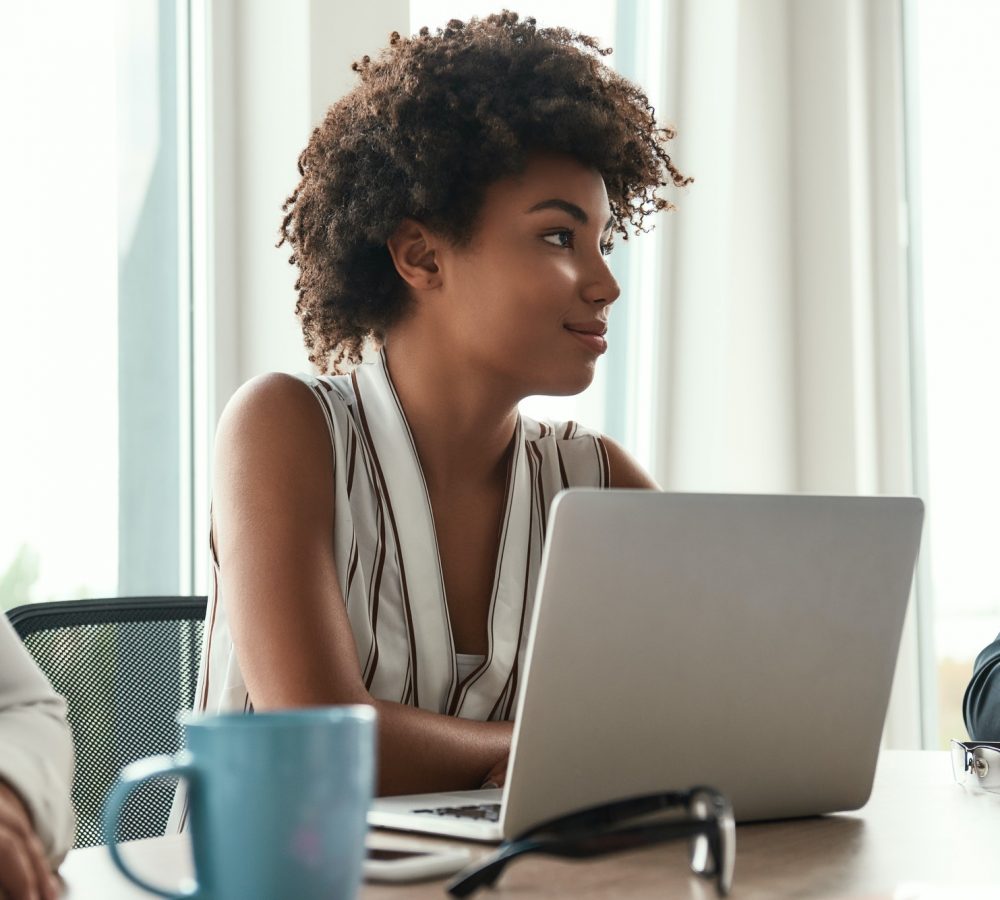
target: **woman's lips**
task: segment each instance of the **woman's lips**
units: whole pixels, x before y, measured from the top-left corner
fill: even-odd
[[[579,331],[564,326],[567,331],[576,338],[590,350],[599,355],[604,354],[608,347],[606,339],[602,335],[594,333]]]

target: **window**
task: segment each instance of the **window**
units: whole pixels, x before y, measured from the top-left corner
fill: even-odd
[[[992,113],[1000,87],[1000,60],[995,51],[995,36],[1000,28],[1000,7],[992,0],[971,0],[958,6],[941,0],[910,0],[906,5],[908,184],[911,230],[911,294],[914,310],[913,338],[918,488],[928,504],[919,587],[933,611],[933,640],[927,649],[925,703],[932,747],[945,747],[948,738],[964,736],[961,703],[976,654],[1000,632],[1000,585],[994,569],[999,537],[995,511],[1000,505],[1000,418],[996,413],[996,388],[1000,383],[1000,359],[995,348],[1000,336],[1000,303],[996,287],[997,211],[1000,206],[1000,124]]]
[[[192,590],[194,546],[191,511],[191,297],[189,267],[188,12],[186,3],[97,0],[86,4],[60,4],[57,28],[46,5],[20,4],[8,9],[0,38],[0,100],[7,126],[0,150],[0,191],[7,214],[0,225],[0,378],[3,384],[4,441],[0,442],[0,607],[6,609],[27,602],[84,597],[186,592]]]

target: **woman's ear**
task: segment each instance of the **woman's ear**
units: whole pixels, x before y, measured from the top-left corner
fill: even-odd
[[[395,267],[401,278],[414,290],[423,291],[434,289],[441,285],[441,275],[434,255],[439,241],[423,224],[411,219],[404,219],[386,242]]]

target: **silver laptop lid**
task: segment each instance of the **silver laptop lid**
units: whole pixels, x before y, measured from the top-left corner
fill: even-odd
[[[729,794],[740,820],[806,815],[860,807],[870,791],[921,531],[923,504],[917,498],[673,494],[641,491],[566,491],[553,502],[518,707],[501,827],[505,837],[566,811],[630,795],[707,783]]]

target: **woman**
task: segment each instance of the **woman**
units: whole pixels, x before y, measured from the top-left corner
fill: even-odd
[[[299,159],[301,182],[286,203],[281,235],[299,269],[297,309],[312,362],[323,372],[340,372],[358,364],[367,341],[376,353],[350,373],[300,379],[276,373],[255,379],[239,390],[221,417],[217,440],[212,531],[215,578],[197,706],[209,711],[347,703],[372,703],[379,712],[379,792],[410,793],[502,783],[548,507],[557,491],[567,485],[656,488],[651,478],[614,441],[576,425],[538,423],[519,415],[517,403],[530,394],[576,394],[591,382],[619,288],[606,263],[614,235],[670,204],[654,192],[666,183],[687,184],[664,150],[671,133],[658,127],[643,92],[602,65],[595,40],[506,13],[406,39],[394,33],[381,56],[354,64],[362,83],[331,108]]]

